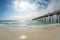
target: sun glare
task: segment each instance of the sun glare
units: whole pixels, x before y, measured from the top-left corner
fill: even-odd
[[[20,36],[19,39],[26,39],[27,37],[23,35],[24,36]]]

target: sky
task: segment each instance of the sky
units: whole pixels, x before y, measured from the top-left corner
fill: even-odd
[[[60,9],[60,0],[0,0],[0,20],[4,19],[5,21],[5,19],[9,20],[10,19],[14,19],[15,21],[15,19],[19,20],[30,19],[35,18],[39,16],[41,16],[50,12],[52,12],[56,10]]]

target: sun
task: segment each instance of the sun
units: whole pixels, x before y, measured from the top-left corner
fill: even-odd
[[[30,4],[31,3],[21,1],[20,6],[21,8],[25,10],[29,8]]]
[[[27,1],[14,1],[13,4],[13,6],[17,11],[22,10],[22,11],[25,10],[29,10],[27,11],[34,10],[38,7],[37,6],[35,3],[31,3]]]

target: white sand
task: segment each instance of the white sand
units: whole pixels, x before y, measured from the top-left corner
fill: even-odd
[[[34,27],[36,28],[32,27],[34,28],[30,27],[12,27],[4,26],[0,26],[0,40],[60,40],[60,25],[55,26],[57,25],[54,26],[54,25],[50,26],[46,26],[42,28],[40,27]]]

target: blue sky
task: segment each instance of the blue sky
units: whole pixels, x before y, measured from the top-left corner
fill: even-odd
[[[6,17],[5,12],[8,11],[8,4],[10,4],[11,0],[0,0],[0,17],[5,17],[5,15]]]
[[[59,9],[60,6],[58,6],[60,4],[60,1],[59,0],[0,0],[0,19],[24,19],[24,18],[32,18],[43,15],[44,13],[46,14],[47,12],[49,12],[51,9],[52,11],[55,10],[55,8],[57,9]],[[57,4],[58,4],[58,5]],[[57,5],[57,6],[56,6]],[[55,6],[55,7],[54,7]]]

